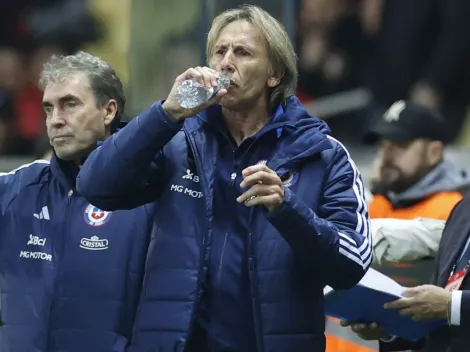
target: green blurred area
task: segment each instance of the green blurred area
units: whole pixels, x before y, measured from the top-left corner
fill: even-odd
[[[89,6],[106,27],[104,39],[84,49],[103,58],[115,67],[126,86],[128,101],[126,112],[130,116],[134,115],[157,99],[165,97],[175,77],[183,68],[200,64],[200,42],[194,42],[192,33],[199,22],[201,7],[198,0],[118,0],[89,0]]]

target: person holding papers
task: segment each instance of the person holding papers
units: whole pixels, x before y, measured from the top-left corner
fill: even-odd
[[[445,155],[445,144],[442,138],[442,132],[446,126],[446,120],[437,111],[402,100],[392,104],[381,119],[371,126],[364,138],[365,143],[378,143],[377,152],[371,167],[369,213],[371,220],[372,244],[374,263],[382,266],[380,270],[391,275],[402,283],[416,281],[408,285],[416,285],[427,282],[433,269],[433,263],[429,260],[422,260],[436,257],[444,226],[453,208],[463,197],[463,193],[469,188],[470,179],[459,165],[452,164]],[[326,326],[327,352],[368,352],[374,345],[358,339],[348,330],[339,328],[339,322],[330,318]],[[405,268],[394,264],[405,261],[410,265]]]
[[[419,341],[409,341],[402,339],[398,336],[391,336],[376,323],[364,324],[357,322],[340,321],[342,326],[351,326],[352,330],[361,338],[367,340],[380,340],[380,352],[399,351],[423,348],[427,352],[455,352],[468,351],[470,347],[470,283],[468,276],[470,265],[470,250],[469,246],[470,224],[468,217],[470,210],[470,197],[466,197],[458,203],[452,212],[444,230],[436,260],[435,271],[430,285],[423,285],[405,290],[402,298],[386,304],[384,309],[399,309],[402,315],[407,316],[416,321],[427,321],[443,319],[447,319],[447,324],[441,328],[429,332],[425,338]]]

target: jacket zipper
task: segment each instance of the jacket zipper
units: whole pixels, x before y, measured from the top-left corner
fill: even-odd
[[[230,177],[230,187],[234,186],[234,183],[237,175],[236,172],[233,172]]]
[[[227,245],[228,237],[228,229],[225,233],[224,242],[222,246],[222,252],[220,256],[219,267],[218,271],[217,272],[217,285],[220,281],[220,279],[222,272],[222,265],[224,261],[225,249]],[[235,180],[237,177],[237,175],[234,171],[230,176],[230,182],[229,184],[231,188],[235,184]],[[229,226],[226,227],[229,228]]]
[[[255,274],[254,276],[255,265],[253,256],[252,252],[253,242],[253,237],[251,232],[249,232],[247,246],[248,244],[248,265],[249,271],[250,285],[252,300],[252,306],[253,316],[255,328],[255,334],[257,349],[258,352],[262,352],[263,350],[262,336],[261,331],[259,317],[260,310],[258,305],[258,301]],[[237,169],[231,174],[230,181],[230,186],[233,186],[237,175]],[[248,146],[244,156],[247,156],[252,146],[258,141],[256,140]],[[252,215],[255,209],[251,209],[248,221],[248,226],[250,226],[252,219]]]
[[[253,315],[255,326],[257,348],[258,352],[263,352],[263,343],[261,331],[259,318],[260,314],[260,309],[258,299],[256,283],[255,266],[255,261],[253,253],[253,249],[255,246],[253,239],[253,235],[251,231],[248,236],[248,260],[249,270],[250,282],[252,293],[252,305]],[[248,222],[248,226],[251,227],[254,211],[254,207],[250,212]],[[280,169],[289,163],[283,163],[277,167],[275,171]]]
[[[263,352],[263,346],[262,337],[259,318],[260,310],[259,305],[256,285],[255,270],[255,264],[253,254],[253,237],[250,231],[249,236],[248,245],[248,259],[249,271],[250,283],[252,295],[252,307],[256,338],[257,352]],[[251,217],[251,211],[250,216]]]
[[[54,285],[54,290],[52,294],[51,302],[50,306],[47,326],[48,328],[47,341],[46,345],[48,349],[55,349],[50,344],[55,342],[51,340],[51,335],[52,333],[50,325],[49,327],[51,315],[54,305],[54,299],[58,298],[56,297],[58,282],[60,278],[61,268],[61,264],[64,253],[66,233],[65,229],[68,223],[67,221],[70,207],[71,200],[74,193],[73,189],[70,189],[67,195],[65,214],[63,221],[61,241],[60,248],[61,246],[60,256],[58,256],[56,264],[57,268],[57,274]]]
[[[194,328],[194,325],[200,303],[200,296],[199,292],[201,289],[201,283],[205,281],[205,278],[201,276],[205,262],[205,257],[207,237],[209,229],[209,222],[206,215],[206,230],[204,233],[202,240],[201,253],[200,252],[201,257],[198,269],[198,276],[196,290],[196,295],[194,307],[190,320],[188,330],[187,336],[191,336]],[[189,134],[184,130],[185,135],[189,142],[190,148],[193,154],[196,166],[196,170],[203,170],[200,164],[199,156],[195,145],[192,139]],[[207,189],[204,182],[204,177],[200,177],[201,189],[204,201],[206,201],[206,195]],[[182,350],[184,351],[187,345],[188,339],[186,339]]]
[[[253,241],[253,237],[251,232],[249,232],[247,244],[248,248],[248,263],[249,273],[250,285],[252,300],[252,308],[255,331],[255,335],[257,350],[259,352],[263,352],[263,338],[261,332],[259,316],[260,310],[258,304],[258,298],[256,286],[256,281],[254,273],[255,266],[252,248],[254,246]],[[237,175],[236,170],[231,175],[231,180],[230,185],[233,186],[235,180]],[[249,228],[252,220],[252,215],[255,210],[251,208],[248,221],[248,226]],[[257,141],[256,139],[252,144],[249,145],[245,153],[246,157],[252,147]]]

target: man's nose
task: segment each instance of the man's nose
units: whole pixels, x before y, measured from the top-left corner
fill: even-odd
[[[385,165],[386,164],[393,162],[396,159],[397,155],[397,153],[395,149],[393,148],[389,148],[385,150],[384,150],[382,154],[382,158]]]
[[[232,53],[231,51],[227,51],[223,58],[221,62],[221,68],[220,68],[222,72],[226,72],[231,73],[235,71],[232,58]]]
[[[65,125],[65,119],[56,111],[58,110],[54,110],[51,115],[49,119],[51,120],[49,121],[52,126],[61,126]]]

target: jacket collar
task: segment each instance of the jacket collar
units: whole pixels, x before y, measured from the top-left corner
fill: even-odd
[[[51,163],[50,165],[53,176],[57,178],[62,186],[68,190],[75,189],[76,183],[76,178],[79,172],[79,168],[75,162],[62,160],[58,158],[54,152],[51,158]],[[118,128],[116,132],[118,131],[127,125],[127,122],[121,121]],[[99,140],[96,144],[96,147],[99,147],[104,142]],[[82,163],[86,161],[87,156],[85,156],[82,161]]]
[[[301,104],[297,97],[291,95],[286,102],[278,107],[270,122],[269,129],[277,129],[279,138],[282,132],[283,138],[280,138],[276,153],[267,163],[270,168],[281,173],[300,161],[333,147],[327,136],[331,132],[326,123],[317,118],[310,115]],[[219,105],[215,105],[192,118],[186,120],[184,127],[188,134],[195,132],[202,129],[213,121],[220,121],[221,108]]]
[[[68,190],[75,189],[76,180],[79,170],[79,168],[74,161],[65,161],[58,158],[54,151],[51,158],[51,162],[50,164],[52,176],[56,178],[63,187]]]

